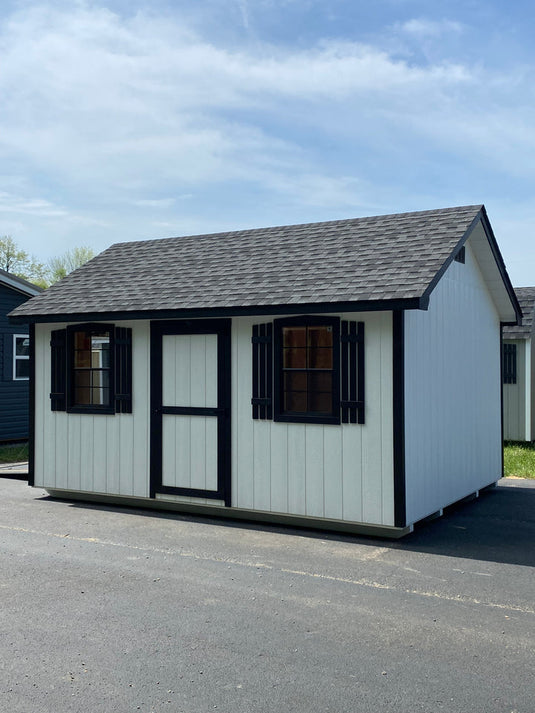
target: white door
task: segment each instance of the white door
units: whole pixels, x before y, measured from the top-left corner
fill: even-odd
[[[228,466],[230,462],[229,417],[228,399],[230,378],[229,351],[229,324],[225,319],[216,322],[154,323],[152,338],[152,368],[160,372],[153,376],[152,454],[153,468],[153,492],[223,499],[228,503]]]

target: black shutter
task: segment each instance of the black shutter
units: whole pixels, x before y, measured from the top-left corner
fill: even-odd
[[[364,375],[364,322],[342,321],[341,326],[341,417],[342,423],[365,423],[364,407],[365,399],[364,390],[365,386]]]
[[[517,384],[517,359],[516,344],[504,343],[503,346],[503,383],[508,384]]]
[[[66,348],[66,329],[52,331],[51,336],[51,391],[50,395],[52,411],[66,411],[66,385],[67,371]]]
[[[115,330],[115,396],[115,409],[116,413],[132,413],[132,330],[129,328],[116,327]]]
[[[273,334],[272,323],[253,325],[252,348],[252,400],[252,419],[272,419],[272,405],[273,375],[272,370]]]

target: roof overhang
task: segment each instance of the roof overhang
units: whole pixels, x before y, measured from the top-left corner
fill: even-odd
[[[509,277],[485,209],[483,206],[475,218],[425,293],[428,298],[432,291],[461,248],[469,241],[473,252],[497,311],[502,325],[516,325],[521,323],[522,311]]]
[[[0,284],[4,285],[22,294],[32,297],[40,294],[43,290],[39,287],[1,269],[0,274]],[[26,318],[25,323],[29,322]]]
[[[399,310],[427,310],[429,302],[428,297],[416,298],[346,302],[276,304],[272,305],[260,305],[241,307],[222,307],[216,308],[138,311],[96,312],[90,313],[69,313],[23,316],[10,316],[9,319],[12,324],[74,322],[101,322],[139,320],[172,319],[193,319],[244,316],[284,315],[297,314],[322,314],[346,312],[390,311]]]

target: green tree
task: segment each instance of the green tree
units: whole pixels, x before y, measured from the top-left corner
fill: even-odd
[[[86,246],[79,246],[67,251],[63,255],[51,258],[47,264],[47,277],[50,285],[62,279],[68,274],[92,259],[95,255],[94,251],[90,248]]]
[[[6,235],[0,238],[0,268],[17,276],[43,287],[47,286],[46,268],[43,263],[38,261],[24,250],[19,248],[11,236]]]

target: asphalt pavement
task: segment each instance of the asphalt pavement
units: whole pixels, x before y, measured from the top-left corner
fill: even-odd
[[[460,506],[399,541],[393,541],[56,500],[18,480],[0,478],[0,711],[12,713],[209,713],[413,713],[418,712],[535,713],[535,481],[507,480],[479,499]]]

